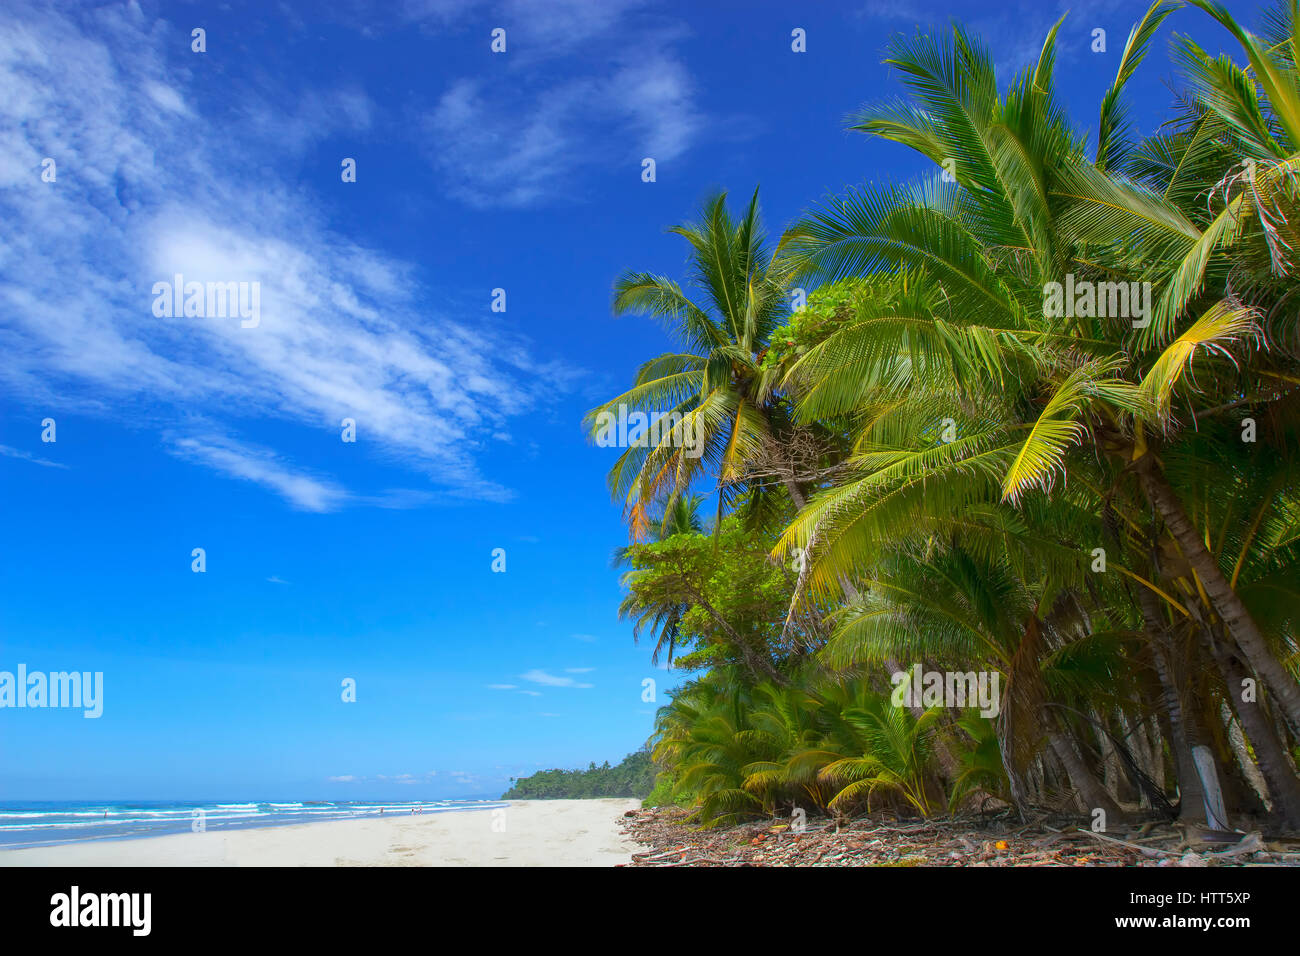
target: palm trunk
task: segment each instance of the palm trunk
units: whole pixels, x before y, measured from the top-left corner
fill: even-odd
[[[804,596],[807,590],[811,564],[811,555],[815,551],[818,531],[815,527],[809,538],[808,545],[801,559],[799,572],[793,585],[790,602],[780,638],[782,646],[788,642],[796,624],[801,622],[808,632],[808,639],[805,650],[813,650],[812,641],[820,638],[824,644],[826,636],[822,631],[822,623],[816,608],[809,604],[805,607]]]
[[[1243,704],[1236,693],[1228,693],[1232,707],[1254,751],[1255,762],[1263,776],[1274,811],[1291,827],[1300,829],[1300,781],[1259,701]],[[1245,675],[1238,661],[1228,648],[1212,645],[1212,650],[1231,688],[1241,686],[1240,681]]]
[[[1245,656],[1252,669],[1267,686],[1292,727],[1300,732],[1300,686],[1273,653],[1245,606],[1224,576],[1215,557],[1211,554],[1193,523],[1187,516],[1177,495],[1149,452],[1137,461],[1136,471],[1147,498],[1160,514],[1166,526],[1197,575],[1224,627]],[[1230,689],[1234,697],[1241,691],[1239,686]]]
[[[1102,714],[1093,708],[1090,715],[1095,722],[1097,743],[1100,755],[1100,764],[1103,787],[1121,800],[1125,798],[1125,790],[1128,780],[1121,767],[1120,760],[1113,742],[1107,732],[1106,722]],[[1138,795],[1134,794],[1136,801]]]
[[[1160,682],[1164,698],[1165,708],[1170,724],[1170,746],[1174,761],[1174,767],[1179,793],[1179,819],[1185,822],[1204,824],[1206,820],[1204,808],[1205,793],[1196,768],[1191,749],[1194,742],[1190,735],[1185,719],[1180,691],[1161,642],[1157,638],[1151,645],[1153,664]]]
[[[1154,754],[1143,728],[1132,725],[1122,708],[1116,711],[1116,718],[1123,737],[1140,769],[1163,792],[1163,783]],[[1140,806],[1149,808],[1151,804],[1150,796],[1143,788],[1138,787],[1137,798]]]
[[[1258,800],[1268,809],[1272,809],[1268,786],[1250,750],[1240,723],[1227,702],[1221,699],[1219,716],[1224,726],[1229,747],[1236,758],[1238,765]]]
[[[806,495],[804,496],[796,481],[792,478],[786,478],[784,481],[785,486],[797,510],[802,511],[807,503]]]
[[[1106,829],[1114,821],[1119,820],[1123,812],[1090,770],[1077,750],[1072,739],[1064,731],[1059,717],[1052,715],[1047,718],[1049,725],[1048,737],[1051,747],[1063,765],[1078,795],[1082,800],[1087,813],[1102,808],[1106,817]]]

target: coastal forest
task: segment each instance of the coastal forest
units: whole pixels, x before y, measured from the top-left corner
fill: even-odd
[[[649,797],[655,784],[656,770],[648,750],[642,749],[626,756],[618,765],[611,767],[607,760],[599,768],[593,761],[586,770],[571,770],[553,769],[541,771],[524,778],[512,778],[512,786],[501,798],[502,800],[553,799],[581,799],[615,797],[644,799]]]
[[[625,433],[607,483],[629,526],[629,543],[618,551],[623,614],[654,662],[685,678],[657,713],[651,746],[656,802],[682,805],[702,827],[794,814],[934,816],[981,808],[1064,812],[1103,821],[1164,818],[1214,830],[1254,821],[1300,829],[1300,486],[1300,26],[1294,0],[1267,7],[1248,28],[1211,0],[1157,1],[1132,25],[1110,88],[1089,116],[1069,115],[1054,88],[1058,22],[1034,62],[1013,79],[996,76],[992,50],[964,27],[895,37],[885,56],[897,94],[850,111],[848,130],[924,156],[934,173],[897,185],[860,184],[818,201],[778,232],[764,230],[758,188],[713,193],[669,230],[687,259],[680,275],[628,271],[614,282],[613,314],[660,321],[674,342],[670,352],[646,356],[625,390],[587,413],[590,440],[613,420],[669,423]],[[1174,79],[1165,124],[1139,132],[1126,107],[1139,63],[1167,54]],[[556,770],[517,784],[518,797],[591,783],[594,796],[622,767],[568,775]],[[1222,32],[1224,54],[1203,48],[1178,30],[1194,17]],[[1166,54],[1152,41],[1164,24],[1174,30]]]

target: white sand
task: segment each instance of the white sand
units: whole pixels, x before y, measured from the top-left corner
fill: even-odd
[[[639,801],[628,799],[511,801],[501,817],[488,809],[419,814],[392,814],[381,817],[221,832],[213,831],[127,840],[111,840],[0,852],[0,866],[608,866],[629,862],[631,853],[642,848],[619,835],[622,812],[639,807]]]

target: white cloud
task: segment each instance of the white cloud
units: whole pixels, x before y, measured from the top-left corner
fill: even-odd
[[[229,476],[253,482],[271,489],[302,510],[321,512],[336,510],[347,497],[347,493],[335,484],[291,471],[269,451],[250,447],[222,438],[208,436],[203,438],[177,438],[170,449],[179,456],[208,465]]]
[[[275,146],[283,154],[296,154],[327,138],[345,133],[354,136],[369,129],[377,111],[377,107],[363,90],[355,86],[330,89],[297,91],[289,108],[263,101],[250,103],[239,108],[238,120],[245,135]]]
[[[612,30],[632,11],[645,5],[645,0],[547,0],[546,4],[533,0],[506,0],[502,6],[503,21],[514,25],[527,52],[536,51],[535,55],[563,55]]]
[[[1114,41],[1122,46],[1128,27],[1140,18],[1143,7],[1136,6],[1129,0],[1049,0],[1011,0],[982,8],[978,14],[962,18],[962,23],[969,33],[983,41],[990,49],[1000,81],[1004,85],[1019,71],[1036,63],[1048,31],[1061,15],[1070,13],[1057,40],[1058,64],[1090,55],[1091,29],[1098,26],[1109,28],[1119,34]],[[868,0],[859,11],[860,16],[889,23],[891,32],[911,33],[914,26],[930,31],[947,31],[952,14],[941,5],[910,0]]]
[[[166,111],[187,116],[192,114],[179,93],[172,87],[156,82],[145,82],[144,88],[146,93],[155,104]]]
[[[647,5],[645,0],[470,0],[404,0],[401,13],[407,20],[425,23],[433,27],[457,26],[481,28],[486,39],[488,27],[502,26],[507,29],[509,54],[517,58],[538,59],[568,55],[596,37],[608,32],[635,9]]]
[[[595,92],[587,82],[575,82],[544,92],[527,107],[522,123],[518,105],[505,98],[487,99],[482,79],[461,79],[441,97],[427,124],[435,163],[450,179],[453,195],[476,207],[532,205],[559,190],[566,175],[577,163],[570,129],[576,114]]]
[[[311,429],[336,446],[343,417],[357,420],[357,452],[420,472],[445,495],[503,502],[512,491],[480,473],[477,454],[510,419],[529,412],[567,385],[575,372],[531,357],[529,344],[499,329],[465,325],[441,311],[417,268],[341,236],[296,185],[277,178],[277,157],[322,134],[370,128],[375,108],[363,91],[270,91],[232,82],[222,89],[229,115],[206,116],[189,67],[176,64],[175,26],[151,19],[135,4],[64,13],[19,4],[0,23],[0,267],[8,279],[0,289],[0,390],[123,421],[168,427],[172,448],[195,462],[273,490],[303,509],[323,511],[353,503],[405,508],[425,500],[422,492],[357,493],[237,437],[250,419]],[[192,281],[259,282],[262,315],[256,328],[242,328],[238,318],[155,318],[151,287],[179,272]],[[204,408],[203,431],[191,432],[181,409]],[[44,156],[58,163],[54,184],[39,178]]]
[[[689,70],[674,48],[683,34],[657,22],[651,27],[633,16],[642,3],[599,0],[557,0],[548,4],[510,0],[502,11],[502,23],[507,23],[508,51],[492,69],[453,81],[422,121],[430,159],[457,198],[475,207],[524,207],[583,198],[583,180],[595,168],[625,168],[630,176],[639,174],[641,160],[649,155],[659,163],[674,160],[686,152],[705,125]],[[562,74],[552,61],[562,57]]]
[[[670,55],[660,52],[622,67],[612,79],[609,89],[613,99],[624,104],[628,114],[628,122],[643,153],[661,162],[675,159],[684,153],[702,126],[703,120],[693,105],[693,84],[684,63]]]
[[[10,447],[5,445],[0,445],[0,454],[5,456],[27,461],[38,465],[63,469],[68,469],[68,465],[35,456],[28,452]]]
[[[576,682],[573,678],[554,675],[540,669],[534,669],[520,675],[521,679],[547,686],[581,688],[591,688],[592,684]]]
[[[458,21],[473,9],[483,6],[483,0],[404,0],[401,13],[407,18],[415,21],[430,20],[437,24],[443,24]]]

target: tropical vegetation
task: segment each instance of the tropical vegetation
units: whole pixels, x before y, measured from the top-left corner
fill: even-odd
[[[624,616],[653,642],[655,656],[692,675],[659,711],[652,743],[661,792],[706,826],[798,809],[842,815],[878,810],[925,816],[978,806],[1065,810],[1116,819],[1149,813],[1214,827],[1254,818],[1300,828],[1300,489],[1294,480],[1300,447],[1300,21],[1295,0],[1282,0],[1251,33],[1213,0],[1156,0],[1132,29],[1089,135],[1065,111],[1054,82],[1058,21],[1033,64],[1003,87],[988,47],[962,27],[895,38],[886,57],[905,94],[854,113],[848,128],[925,156],[935,173],[905,186],[858,185],[817,203],[771,241],[763,230],[757,189],[736,212],[723,191],[708,197],[695,220],[672,228],[691,255],[684,279],[630,271],[615,282],[613,312],[661,319],[676,348],[642,363],[630,388],[588,413],[587,426],[624,406],[677,423],[623,450],[608,476],[611,494],[625,508],[632,543],[620,551]],[[1141,137],[1126,113],[1126,89],[1165,21],[1210,16],[1238,56],[1212,54],[1175,31],[1170,52],[1179,78],[1170,122]],[[911,672],[996,679],[996,714],[947,695],[898,694]]]
[[[593,761],[586,770],[547,769],[525,777],[511,778],[511,787],[500,799],[581,799],[611,797],[648,798],[655,784],[656,772],[648,751],[643,749],[626,756],[619,764],[612,766],[606,761],[598,767]]]

